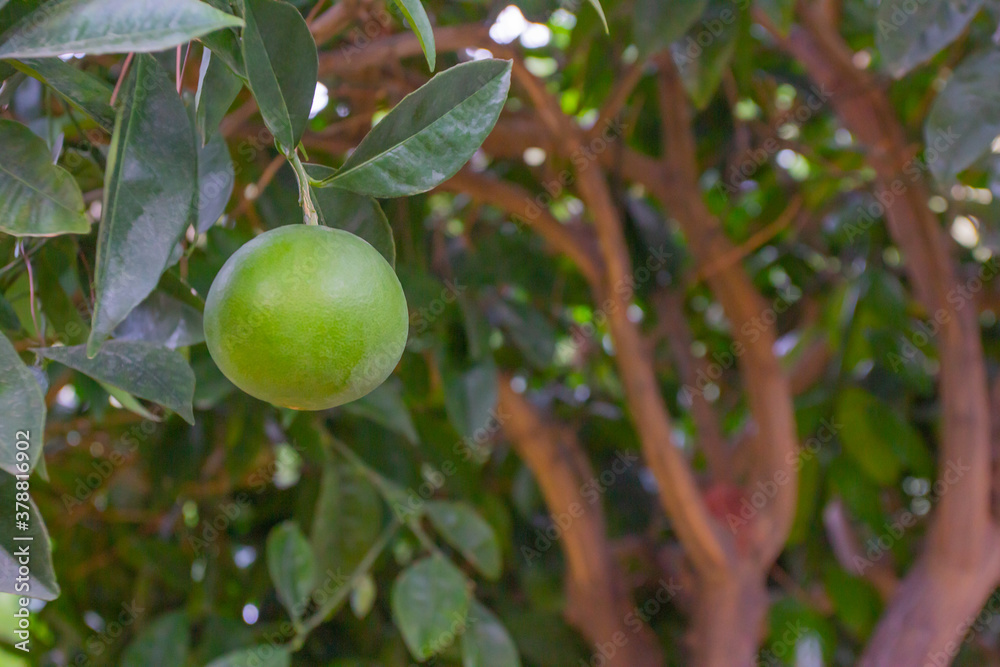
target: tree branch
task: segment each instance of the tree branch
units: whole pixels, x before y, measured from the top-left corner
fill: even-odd
[[[631,611],[630,591],[614,558],[608,538],[603,511],[599,503],[591,503],[585,494],[588,482],[594,478],[594,473],[575,436],[568,430],[544,421],[534,406],[510,388],[509,377],[502,377],[499,386],[499,412],[505,416],[504,428],[519,455],[532,471],[545,497],[546,505],[553,517],[562,517],[573,522],[561,532],[561,544],[567,560],[567,600],[565,611],[568,620],[594,645],[604,645],[620,633],[629,639],[606,663],[617,667],[661,667],[664,663],[656,637],[645,623],[635,626],[639,619]]]
[[[650,350],[635,324],[628,319],[627,312],[631,297],[632,269],[621,223],[607,183],[598,169],[589,163],[576,165],[577,189],[583,198],[594,220],[606,271],[601,297],[615,346],[615,359],[641,443],[645,458],[658,482],[660,498],[696,568],[706,574],[725,568],[731,554],[732,544],[711,515],[698,487],[688,463],[674,442],[670,417],[661,395]],[[514,77],[530,98],[544,125],[557,139],[563,156],[584,154],[580,132],[562,112],[557,102],[519,60],[514,61]]]
[[[758,446],[750,481],[771,484],[780,477],[775,496],[753,522],[755,557],[760,565],[769,567],[782,549],[794,518],[797,494],[797,475],[793,467],[799,449],[789,382],[774,353],[775,333],[772,325],[764,324],[764,317],[770,310],[752,285],[740,264],[727,260],[738,253],[702,200],[698,180],[699,172],[686,94],[673,61],[666,57],[661,59],[660,104],[665,142],[665,171],[660,183],[654,191],[680,223],[701,266],[712,269],[706,272],[706,279],[731,321],[734,356],[738,358],[751,412],[757,429],[750,441]]]

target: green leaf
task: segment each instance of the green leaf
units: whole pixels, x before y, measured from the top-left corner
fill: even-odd
[[[275,0],[244,0],[246,27],[243,32],[242,53],[251,90],[258,103],[265,124],[286,153],[295,150],[304,131],[315,94],[318,74],[318,57],[315,43],[304,19],[296,8],[289,4]]]
[[[139,634],[125,650],[121,662],[121,667],[148,667],[152,665],[159,667],[184,667],[189,651],[189,621],[185,612],[172,612],[159,617]]]
[[[483,605],[474,600],[470,608],[468,620],[469,627],[462,637],[461,643],[463,667],[521,667],[521,662],[516,645],[501,621]]]
[[[398,383],[391,379],[382,385],[363,397],[343,406],[346,412],[368,419],[380,425],[405,437],[411,443],[416,445],[419,441],[419,436],[413,423],[410,412],[401,396],[401,389]]]
[[[756,0],[756,7],[765,14],[778,29],[782,35],[787,35],[793,25],[794,19],[795,0]]]
[[[372,129],[339,171],[322,183],[367,195],[384,198],[406,196],[430,190],[454,175],[472,156],[492,130],[504,105],[510,85],[511,65],[509,61],[486,59],[455,66],[437,75],[426,84],[406,97]]]
[[[856,637],[862,640],[867,639],[878,620],[883,606],[877,590],[865,580],[851,575],[838,567],[830,566],[823,571],[824,587],[833,605],[836,616],[851,632]]]
[[[392,0],[403,14],[417,37],[426,58],[430,71],[434,71],[436,63],[436,48],[433,30],[425,10],[420,0]]]
[[[885,485],[893,484],[899,479],[902,469],[901,461],[896,455],[890,442],[882,438],[876,426],[886,408],[876,397],[861,389],[852,388],[842,391],[837,400],[836,411],[837,421],[844,426],[840,434],[840,439],[846,452],[865,472],[875,482]]]
[[[50,538],[42,517],[30,495],[25,507],[19,507],[14,503],[21,502],[16,494],[25,492],[17,490],[18,479],[0,472],[0,499],[7,511],[0,513],[0,592],[49,601],[56,599],[60,593],[52,562]],[[27,545],[30,549],[30,572],[26,590],[18,586],[18,559],[15,555],[18,549]],[[26,520],[24,516],[15,513],[27,511],[27,530],[18,527],[18,522]],[[4,428],[16,427],[17,422],[9,422],[4,420]],[[30,538],[30,540],[16,540],[16,536]]]
[[[985,0],[923,0],[916,2],[909,0],[883,0],[879,5],[876,23],[876,45],[881,54],[884,65],[894,77],[900,78],[917,66],[928,61],[962,34],[983,5]]]
[[[46,415],[46,405],[43,391],[30,369],[22,362],[14,347],[5,336],[0,335],[0,423],[4,424],[0,431],[0,468],[13,475],[26,473],[33,469],[42,453]],[[26,462],[19,461],[17,442],[27,441],[27,469],[17,466]]]
[[[113,91],[112,87],[104,81],[65,62],[58,58],[36,58],[10,62],[14,67],[49,86],[71,105],[91,118],[103,129],[111,134],[115,123],[115,111],[108,103]]]
[[[202,144],[206,144],[211,136],[217,134],[216,130],[243,87],[243,82],[219,56],[213,56],[211,51],[206,50],[202,56],[198,87],[195,98],[196,116],[196,124]]]
[[[189,423],[194,424],[192,405],[195,382],[194,374],[184,357],[179,353],[150,343],[135,341],[108,341],[96,357],[89,357],[85,346],[41,348],[35,351],[42,356],[78,371],[100,382],[108,383],[140,398],[155,402],[177,413]]]
[[[308,601],[316,582],[316,568],[313,554],[308,541],[295,522],[287,521],[270,530],[266,544],[268,569],[279,599],[294,619],[302,619]]]
[[[699,23],[689,30],[685,38],[672,44],[671,51],[680,71],[684,86],[696,107],[700,109],[706,108],[713,98],[721,83],[724,74],[732,61],[736,46],[739,32],[740,12],[727,2],[712,3],[706,13],[704,23]],[[706,32],[713,38],[704,47],[699,41],[699,37]],[[713,31],[708,31],[703,24],[709,24],[718,27]]]
[[[467,616],[472,598],[468,582],[463,573],[442,556],[435,555],[422,559],[409,567],[396,579],[391,596],[391,605],[396,624],[411,654],[421,662],[449,647],[466,628]]]
[[[162,421],[160,418],[145,408],[142,403],[129,393],[105,383],[99,383],[101,387],[120,403],[123,408],[146,419],[156,422]]]
[[[957,67],[936,99],[926,120],[924,131],[926,145],[934,149],[927,151],[928,164],[935,177],[945,183],[953,181],[956,176],[990,151],[991,142],[1000,132],[1000,86],[996,74],[1000,65],[1000,52],[992,50],[966,59]]]
[[[439,501],[429,501],[426,506],[426,511],[431,522],[446,541],[461,552],[463,556],[485,576],[494,580],[500,577],[502,566],[502,559],[500,547],[492,527],[469,505],[461,502]]]
[[[0,231],[16,236],[51,236],[69,233],[89,233],[90,225],[84,214],[85,208],[82,194],[77,184],[69,172],[53,164],[52,155],[46,142],[25,126],[12,120],[0,119],[0,151],[5,157],[0,162]]]
[[[310,540],[318,571],[322,572],[324,577],[346,577],[355,569],[378,538],[382,527],[383,509],[381,497],[368,479],[356,467],[332,460],[325,464],[311,527]]]
[[[375,581],[370,574],[366,574],[358,580],[351,592],[350,601],[351,608],[356,618],[362,619],[370,613],[376,600],[377,594],[377,586]]]
[[[454,366],[451,362],[442,365],[441,372],[445,388],[445,406],[449,417],[458,432],[465,437],[474,437],[477,431],[490,426],[497,400],[497,369],[490,360],[463,370]]]
[[[501,301],[496,304],[496,309],[502,318],[501,325],[510,336],[513,342],[524,354],[528,360],[539,368],[547,368],[552,362],[556,348],[556,332],[547,319],[539,312],[529,305],[514,301]]]
[[[168,295],[160,290],[156,290],[136,307],[116,329],[114,335],[115,340],[130,341],[143,341],[172,349],[187,347],[200,343],[204,338],[202,313],[197,309]]]
[[[634,9],[634,37],[641,54],[646,56],[669,46],[675,41],[683,37],[686,32],[701,16],[708,5],[708,0],[637,0]]]
[[[244,649],[229,653],[210,662],[206,667],[291,667],[291,657],[288,651],[281,647],[276,647],[271,644],[264,644],[251,648]]]
[[[134,74],[124,92],[123,103],[109,150],[102,219],[99,232],[95,274],[96,300],[88,352],[93,357],[103,342],[137,305],[153,291],[191,217],[196,201],[196,183],[197,157],[194,134],[188,114],[170,79],[150,55],[138,55],[133,65]]]
[[[227,143],[219,132],[214,131],[209,141],[198,149],[198,207],[196,228],[199,233],[203,233],[216,223],[223,214],[231,196],[235,183],[235,170]]]
[[[594,8],[598,15],[603,25],[606,34],[610,34],[608,22],[603,8],[600,0],[588,0],[589,4]]]
[[[13,332],[17,332],[21,330],[22,326],[20,321],[14,308],[10,302],[0,294],[0,328]]]
[[[241,20],[197,0],[171,0],[165,3],[158,0],[51,0],[21,20],[5,35],[6,39],[0,46],[0,58],[23,58],[54,57],[67,53],[99,54],[137,52],[154,52],[171,48],[218,29],[242,25]]]
[[[888,442],[894,454],[904,467],[915,476],[934,479],[935,463],[933,455],[917,429],[888,405],[881,404],[872,409],[871,423],[873,430],[883,441]]]
[[[69,239],[52,240],[37,254],[34,260],[37,270],[37,286],[43,312],[49,322],[50,327],[55,330],[56,338],[64,344],[73,345],[85,342],[89,329],[63,285],[63,281],[70,277],[71,292],[77,290],[77,283],[74,275],[76,247]],[[59,241],[68,241],[61,245]]]
[[[382,254],[391,266],[395,266],[396,252],[392,229],[385,214],[377,201],[370,197],[335,188],[320,188],[313,186],[311,189],[321,224],[350,232],[365,240]],[[310,178],[318,180],[329,178],[335,174],[334,169],[320,165],[309,164],[304,166]]]

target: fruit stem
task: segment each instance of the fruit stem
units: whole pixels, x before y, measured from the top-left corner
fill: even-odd
[[[317,225],[319,224],[317,211],[313,202],[310,184],[310,179],[302,163],[297,151],[294,150],[289,153],[288,158],[295,172],[298,181],[300,194],[299,199],[304,211],[305,223],[309,225]]]

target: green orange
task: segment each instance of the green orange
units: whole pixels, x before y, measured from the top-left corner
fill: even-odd
[[[321,410],[356,400],[379,386],[390,375],[402,355],[408,332],[408,312],[402,288],[391,266],[374,247],[351,233],[327,227],[296,224],[268,231],[242,246],[225,264],[214,281],[207,297],[204,320],[205,337],[210,354],[225,376],[246,393],[279,406],[308,410]]]

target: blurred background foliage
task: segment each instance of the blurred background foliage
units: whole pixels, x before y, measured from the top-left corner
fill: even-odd
[[[222,123],[232,156],[236,187],[219,222],[188,234],[181,260],[128,323],[136,337],[182,349],[196,375],[194,425],[60,364],[36,365],[49,407],[44,456],[48,482],[34,481],[32,493],[51,534],[52,556],[62,593],[56,601],[34,604],[34,652],[25,658],[5,629],[15,598],[0,595],[0,665],[204,665],[231,651],[267,641],[287,618],[267,567],[268,535],[292,521],[310,541],[319,572],[350,572],[392,518],[394,509],[331,443],[338,440],[418,505],[434,499],[462,503],[486,520],[503,561],[494,578],[482,576],[446,542],[442,545],[475,580],[475,596],[502,620],[527,666],[571,667],[593,661],[593,649],[562,619],[564,558],[536,481],[504,437],[496,390],[502,376],[576,433],[594,468],[611,538],[627,567],[637,605],[655,597],[663,571],[643,558],[645,546],[673,543],[672,527],[655,498],[657,486],[643,464],[605,478],[621,453],[638,451],[604,318],[576,264],[549,251],[524,220],[448,189],[382,203],[395,237],[398,273],[411,308],[411,339],[395,375],[375,394],[319,415],[275,409],[237,391],[214,366],[202,342],[199,309],[184,285],[204,296],[224,261],[254,234],[301,220],[294,173],[268,142],[253,140],[264,129],[243,91]],[[558,7],[548,0],[507,2],[430,0],[426,9],[436,27],[483,25],[495,40],[513,44],[567,113],[588,127],[640,54],[673,43],[676,56],[715,21],[725,29],[682,72],[693,104],[703,195],[733,243],[747,249],[741,263],[772,308],[783,365],[806,378],[794,402],[800,439],[819,443],[803,460],[796,522],[769,584],[773,605],[761,664],[852,665],[883,610],[877,585],[843,566],[829,540],[823,513],[844,512],[874,565],[901,574],[920,551],[924,518],[934,505],[938,364],[931,327],[909,293],[899,252],[870,207],[875,177],[860,148],[797,63],[779,50],[742,3],[603,0],[609,33],[592,5]],[[605,170],[624,220],[634,266],[662,257],[637,285],[630,315],[654,340],[657,375],[681,443],[699,471],[706,470],[691,411],[692,394],[701,392],[719,413],[725,437],[738,437],[749,419],[725,315],[695,265],[669,211],[612,167]],[[961,122],[999,135],[995,67],[967,73],[984,103],[957,107],[937,97],[948,81],[982,54],[993,63],[997,5],[989,1],[953,43],[897,82],[880,73],[911,139],[921,177],[938,176],[930,205],[950,231],[966,282],[961,300],[977,310],[991,370],[1000,353],[996,251],[1000,162],[986,141],[966,164],[923,162],[921,139]],[[37,279],[33,317],[27,273],[13,237],[0,235],[0,326],[31,364],[38,339],[77,345],[86,339],[95,234],[26,241]],[[414,661],[393,621],[391,584],[423,549],[416,535],[401,531],[353,591],[346,607],[312,633],[292,664],[345,667],[409,665]],[[305,139],[311,161],[336,166],[372,123],[428,78],[421,54],[368,69],[324,74]],[[108,146],[52,90],[32,78],[5,70],[0,106],[61,149],[59,163],[73,173],[96,220]],[[471,168],[524,187],[561,222],[576,225],[585,207],[571,188],[557,187],[562,169],[540,144],[514,157],[478,152]],[[873,1],[845,0],[841,28],[860,68],[886,73],[906,62],[906,45],[876,46],[879,7]],[[619,142],[647,155],[659,155],[662,131],[654,77],[643,77],[620,111],[622,132],[600,149],[614,152]],[[319,45],[321,54],[348,55],[407,30],[380,3],[363,1],[356,20]],[[670,291],[690,331],[689,349],[709,373],[693,389],[677,371],[667,323],[656,318],[654,298]],[[648,617],[672,664],[685,664],[684,605],[664,604]],[[992,624],[964,647],[956,664],[998,664],[998,634]],[[94,56],[70,62],[112,86],[122,66],[119,56]],[[504,116],[512,122],[534,113],[520,90],[513,89]],[[439,71],[477,55],[472,48],[439,53]],[[787,24],[788,2],[759,2],[778,25]],[[896,534],[894,524],[903,509],[917,515],[916,524]],[[457,643],[431,664],[463,664]],[[738,17],[727,25],[717,16],[725,10]]]

